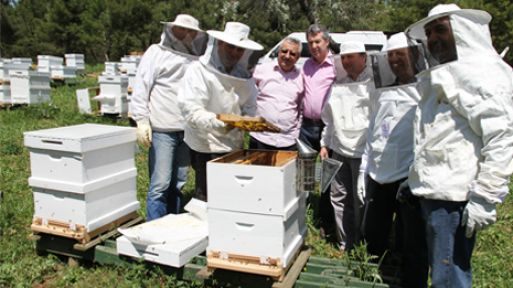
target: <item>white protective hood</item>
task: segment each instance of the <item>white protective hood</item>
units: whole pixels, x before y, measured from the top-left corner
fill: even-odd
[[[149,120],[153,129],[157,131],[180,131],[184,129],[184,119],[178,105],[177,96],[179,84],[189,65],[200,58],[195,53],[202,53],[202,42],[206,42],[206,33],[199,32],[193,41],[194,45],[194,53],[187,49],[183,44],[169,33],[166,24],[163,31],[160,43],[151,45],[145,52],[138,67],[130,105],[131,107],[132,118],[137,121],[145,119]],[[174,46],[178,50],[173,49]]]
[[[469,199],[469,190],[492,203],[501,203],[508,192],[509,178],[513,171],[513,104],[511,98],[513,87],[510,67],[505,64],[492,46],[488,25],[474,22],[458,13],[449,14],[457,51],[457,60],[436,66],[419,74],[419,91],[422,97],[416,115],[414,129],[415,138],[414,163],[410,170],[409,185],[415,195],[431,199],[454,201],[464,201]],[[407,33],[415,30],[413,26],[407,29]]]
[[[257,89],[255,83],[248,70],[248,64],[252,50],[247,50],[230,74],[224,73],[217,69],[221,64],[217,56],[217,41],[210,39],[205,53],[198,62],[191,65],[184,77],[179,93],[179,104],[186,121],[185,136],[185,142],[195,151],[206,153],[220,153],[242,148],[243,134],[239,129],[213,128],[205,124],[218,113],[255,116]]]

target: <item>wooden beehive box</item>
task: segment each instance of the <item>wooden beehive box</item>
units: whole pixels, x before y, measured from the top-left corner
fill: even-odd
[[[240,150],[216,159],[207,163],[207,176],[208,208],[275,215],[286,215],[292,211],[291,206],[299,195],[296,186],[296,164],[297,152],[293,151]]]

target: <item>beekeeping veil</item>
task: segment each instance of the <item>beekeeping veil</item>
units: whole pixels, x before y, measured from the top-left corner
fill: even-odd
[[[191,16],[186,14],[179,14],[173,22],[161,22],[164,26],[159,45],[164,48],[183,54],[187,54],[195,56],[199,56],[204,54],[208,39],[208,35],[204,31],[200,29],[198,20]],[[187,33],[183,39],[179,40],[172,30],[174,26],[196,31],[196,34],[193,38],[190,33]]]
[[[238,103],[245,103],[252,94],[255,84],[251,77],[253,68],[258,60],[253,54],[258,51],[262,50],[263,46],[249,39],[250,28],[245,24],[237,22],[227,22],[224,31],[208,30],[207,32],[210,37],[205,54],[200,58],[200,62],[204,65],[207,70],[214,73],[223,87],[218,87],[223,89],[229,98],[236,97],[239,99]],[[237,60],[224,49],[218,46],[222,45],[230,46],[230,49],[244,49],[242,56]],[[226,65],[226,61],[230,62],[231,69],[227,69]]]
[[[199,60],[209,68],[217,72],[237,78],[250,78],[252,70],[258,59],[252,56],[255,52],[264,49],[261,45],[249,39],[250,28],[245,24],[237,22],[227,22],[224,31],[208,30],[207,33],[211,36],[207,48],[205,55]],[[227,52],[226,49],[220,48],[222,45],[231,47],[231,49],[245,49],[242,55],[238,60]]]
[[[416,74],[426,69],[426,63],[423,49],[421,44],[408,40],[405,34],[403,32],[392,35],[388,40],[382,52],[376,53],[370,55],[375,85],[377,89],[381,88],[401,85],[416,82]]]

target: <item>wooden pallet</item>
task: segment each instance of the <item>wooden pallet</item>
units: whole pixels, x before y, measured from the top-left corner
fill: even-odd
[[[261,264],[260,261],[261,261],[260,257],[229,254],[221,256],[221,253],[217,252],[209,252],[207,256],[207,268],[211,274],[216,269],[221,269],[259,275],[271,277],[279,282],[277,283],[289,283],[293,277],[292,284],[295,281],[308,259],[311,253],[311,249],[305,246],[299,250],[292,259],[287,267],[282,267],[280,260],[271,258],[266,259],[267,264]],[[293,287],[291,286],[276,286],[279,287]],[[295,270],[291,268],[295,266]]]
[[[84,225],[75,225],[54,220],[49,220],[44,224],[42,219],[38,217],[34,218],[31,228],[34,234],[41,233],[50,234],[77,240],[79,244],[78,249],[87,249],[95,245],[93,240],[108,232],[117,231],[117,228],[129,224],[133,225],[142,221],[142,218],[138,216],[136,211],[128,214],[102,226],[92,231],[87,231]]]

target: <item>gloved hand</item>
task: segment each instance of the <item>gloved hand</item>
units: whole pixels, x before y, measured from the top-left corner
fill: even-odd
[[[414,197],[409,188],[408,181],[406,180],[399,185],[398,190],[396,196],[396,200],[400,203],[405,204],[409,204],[413,198]]]
[[[367,174],[364,172],[360,172],[357,181],[357,195],[359,203],[363,206],[365,203],[366,192],[367,184]]]
[[[137,127],[136,134],[138,142],[144,145],[150,145],[150,144],[152,140],[152,131],[151,126],[148,119],[144,119],[137,121]]]
[[[483,229],[492,224],[496,222],[496,205],[488,202],[483,198],[474,194],[471,191],[471,195],[469,201],[465,207],[462,217],[461,225],[466,227],[466,237],[470,238],[478,231]]]
[[[226,126],[224,122],[218,120],[216,114],[212,112],[202,112],[204,113],[200,119],[198,121],[198,126],[204,129],[216,129],[223,128]]]

